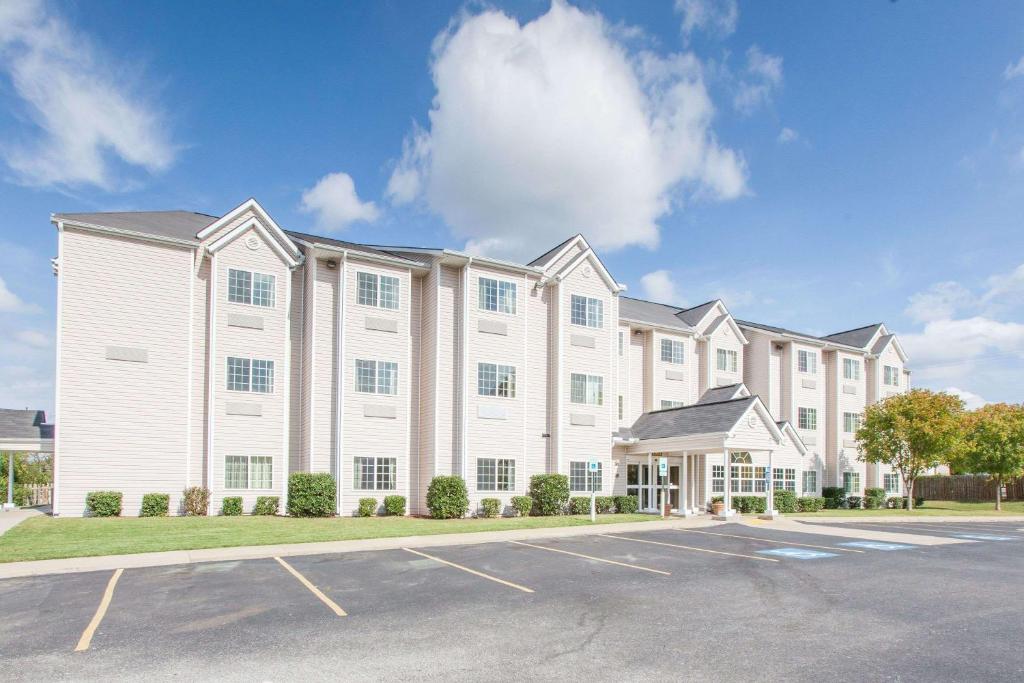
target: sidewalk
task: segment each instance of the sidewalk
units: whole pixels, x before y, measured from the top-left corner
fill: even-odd
[[[477,544],[517,540],[526,540],[684,528],[709,527],[719,525],[708,517],[687,519],[677,518],[663,521],[637,522],[583,526],[449,534],[354,540],[187,550],[4,563],[0,563],[0,579],[30,576],[186,564],[208,562],[397,549],[408,547],[420,548]]]
[[[23,508],[9,511],[0,511],[0,535],[25,520],[31,517],[43,514],[40,510],[33,508]]]

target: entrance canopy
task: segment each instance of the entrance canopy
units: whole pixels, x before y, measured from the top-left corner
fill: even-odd
[[[46,413],[41,410],[30,410],[0,409],[0,451],[11,452],[31,452],[52,453],[54,449],[54,425],[46,423]]]

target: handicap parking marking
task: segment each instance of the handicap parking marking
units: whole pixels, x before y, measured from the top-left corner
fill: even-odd
[[[956,534],[956,537],[970,540],[989,541],[1005,541],[1016,540],[1020,537],[1012,536],[1002,536],[987,534]]]
[[[902,544],[877,541],[852,541],[839,543],[838,545],[867,549],[885,551],[912,549],[914,546]]]
[[[833,553],[803,548],[787,547],[756,551],[760,554],[770,555],[782,557],[789,559],[798,559],[802,560],[821,559],[840,556],[836,553]]]

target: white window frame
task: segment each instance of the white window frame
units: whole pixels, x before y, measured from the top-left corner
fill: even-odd
[[[223,462],[224,468],[224,489],[230,491],[240,491],[247,490],[266,491],[273,490],[273,456],[226,455]],[[245,486],[229,485],[229,463],[232,459],[244,467]],[[257,464],[262,468],[268,468],[269,476],[265,486],[259,486],[257,479]]]
[[[624,420],[624,397],[620,394],[618,397],[618,420]]]
[[[843,488],[846,495],[860,495],[861,490],[861,485],[860,472],[852,471],[845,471],[843,474]],[[854,482],[857,486],[851,486]]]
[[[815,431],[817,428],[817,409],[810,407],[798,407],[798,429],[809,431]]]
[[[227,356],[225,367],[226,373],[225,382],[226,390],[231,392],[273,394],[275,381],[275,366],[273,360],[262,359],[240,356]],[[238,377],[237,373],[232,373],[232,361],[240,362],[244,370],[244,381],[239,382],[233,381],[233,377]],[[266,389],[256,389],[257,364],[260,364],[259,374],[266,379],[259,384]]]
[[[802,474],[802,494],[816,494],[818,489],[817,486],[817,470],[805,470]]]
[[[883,385],[896,387],[900,386],[899,381],[899,367],[888,365],[883,365]]]
[[[391,361],[382,361],[366,359],[355,359],[354,364],[355,369],[354,374],[355,392],[365,394],[398,395],[398,363]],[[362,381],[365,377],[370,379],[370,383],[364,385]],[[390,378],[390,386],[385,385]]]
[[[844,433],[853,434],[859,429],[861,417],[859,413],[845,412],[844,410],[843,415],[843,429]]]
[[[783,490],[796,493],[796,468],[774,468],[772,475],[772,485],[774,490]]]
[[[510,281],[480,276],[478,280],[478,308],[484,311],[500,313],[514,316],[517,312],[517,283]]]
[[[515,490],[515,459],[488,458],[477,458],[476,491],[510,492]]]
[[[397,490],[397,457],[357,456],[353,458],[353,489],[363,491],[392,491]]]
[[[731,349],[718,348],[716,351],[716,367],[718,371],[737,373],[738,371],[738,352]]]
[[[228,303],[252,306],[263,308],[274,308],[276,304],[276,275],[235,268],[229,268],[227,293]],[[232,280],[237,276],[248,276],[243,284],[239,285]],[[259,282],[260,297],[257,297],[257,286]],[[235,294],[239,287],[243,288],[240,293]]]
[[[712,483],[711,488],[712,493],[725,493],[725,464],[713,464],[711,470],[711,479]]]
[[[481,362],[478,365],[478,395],[482,396],[514,399],[516,395],[516,366]]]
[[[766,467],[753,465],[752,458],[750,452],[736,452],[730,454],[730,493],[766,493]]]
[[[661,399],[660,404],[660,409],[663,410],[679,408],[685,406],[685,401],[680,401]]]
[[[883,487],[886,494],[900,494],[900,475],[894,472],[892,473],[883,473]]]
[[[570,298],[570,321],[572,325],[583,327],[598,329],[603,327],[603,300],[576,294],[572,294]]]
[[[669,338],[661,338],[661,361],[673,364],[684,364],[685,360],[685,345],[682,341]]]
[[[590,405],[603,406],[603,376],[595,375],[590,375],[583,373],[571,373],[570,378],[570,402],[579,405]],[[582,388],[582,396],[577,390]],[[582,386],[578,385],[582,382]]]
[[[379,274],[366,271],[357,271],[356,278],[357,285],[356,298],[357,305],[388,310],[399,310],[401,305],[401,279],[396,276]],[[368,286],[372,283],[372,289]]]
[[[800,349],[798,352],[798,371],[807,374],[817,374],[817,355],[812,351]]]
[[[857,381],[861,380],[861,363],[859,359],[851,358],[843,358],[843,371],[844,379],[848,380]]]
[[[618,335],[618,354],[621,358],[624,354],[624,345],[625,333],[623,330],[619,330]]]
[[[601,491],[603,483],[603,463],[599,462],[597,472],[593,473],[589,473],[588,461],[570,461],[569,466],[569,483],[571,492],[580,492]],[[588,489],[588,478],[593,478],[589,480],[591,486]]]

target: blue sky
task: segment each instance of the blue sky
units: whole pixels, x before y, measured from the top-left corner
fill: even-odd
[[[720,295],[737,317],[824,334],[883,320],[904,338],[917,386],[960,390],[970,401],[1021,401],[1024,359],[1024,2],[733,2],[725,1],[425,3],[111,2],[42,3],[13,0],[0,9],[0,406],[52,408],[55,284],[48,261],[57,250],[50,212],[181,208],[219,215],[253,195],[283,226],[368,242],[464,248],[518,259],[542,252],[578,229],[587,235],[630,294],[689,306]]]

